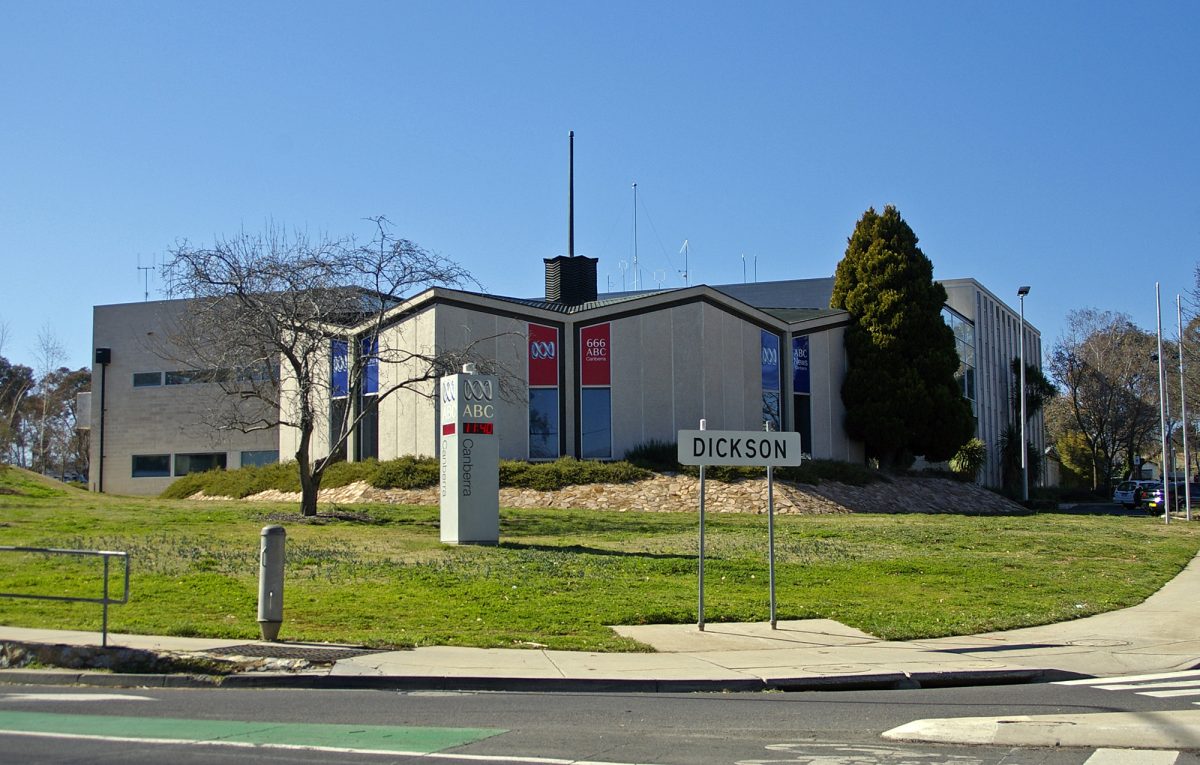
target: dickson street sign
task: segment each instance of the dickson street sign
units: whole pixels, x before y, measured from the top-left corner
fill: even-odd
[[[799,465],[801,461],[801,434],[793,432],[693,430],[680,430],[678,434],[677,460],[682,464],[692,465],[787,466]]]

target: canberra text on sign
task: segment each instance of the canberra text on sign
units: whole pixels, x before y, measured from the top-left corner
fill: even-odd
[[[793,432],[683,430],[678,432],[678,446],[677,459],[681,464],[699,465],[789,466],[801,464],[801,435]]]

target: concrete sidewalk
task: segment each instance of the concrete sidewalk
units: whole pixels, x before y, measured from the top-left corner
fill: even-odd
[[[364,651],[356,647],[110,634],[109,646],[176,654],[317,659],[306,671],[246,672],[222,678],[220,685],[261,686],[532,689],[695,690],[819,689],[979,684],[1170,671],[1200,666],[1200,617],[1194,604],[1200,589],[1200,556],[1169,583],[1139,606],[1073,621],[1013,631],[970,636],[898,642],[884,641],[830,620],[785,621],[773,631],[767,623],[708,623],[703,633],[694,625],[617,626],[615,631],[653,647],[655,653],[590,653],[537,649],[483,649],[440,646],[400,651]],[[0,642],[33,645],[100,646],[99,633],[0,627]],[[70,674],[76,682],[120,683],[111,673],[95,676],[79,671],[2,670],[0,682],[26,681],[37,675],[48,681]],[[149,677],[128,676],[130,683],[145,685]]]

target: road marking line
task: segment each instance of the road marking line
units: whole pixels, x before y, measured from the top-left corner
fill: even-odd
[[[151,701],[156,700],[151,697],[140,696],[127,694],[90,693],[14,693],[0,695],[0,701],[50,701],[54,702],[69,701],[120,701],[124,700]]]
[[[1150,674],[1135,676],[1116,676],[1101,678],[1089,678],[1067,681],[1058,681],[1051,684],[1059,685],[1090,685],[1110,681],[1117,681],[1123,683],[1132,683],[1146,681],[1179,679],[1192,677],[1200,679],[1200,669],[1167,673]]]
[[[1142,695],[1159,698],[1167,698],[1200,695],[1200,688],[1191,688],[1193,689],[1181,690],[1149,691],[1137,694]]]
[[[1190,681],[1126,684],[1120,684],[1098,685],[1093,687],[1098,689],[1109,690],[1134,690],[1160,688],[1177,688],[1196,687],[1200,686],[1200,680],[1188,680]]]
[[[1180,753],[1175,751],[1154,750],[1108,749],[1098,749],[1083,765],[1174,765],[1177,761]]]
[[[132,743],[166,745],[196,745],[241,748],[324,752],[348,754],[374,754],[416,758],[463,760],[494,762],[526,763],[530,765],[657,765],[653,763],[623,763],[619,762],[506,755],[488,755],[457,753],[412,751],[274,743],[262,743],[226,740],[172,739],[98,735],[94,734],[53,733],[37,731],[0,730],[0,735],[5,735],[63,739],[105,741],[117,743]]]

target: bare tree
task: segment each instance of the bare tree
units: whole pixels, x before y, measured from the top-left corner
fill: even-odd
[[[376,229],[370,242],[290,234],[271,224],[260,234],[241,233],[200,249],[185,242],[176,245],[164,267],[169,296],[192,299],[169,334],[169,351],[175,360],[194,365],[226,394],[210,413],[210,424],[220,429],[248,432],[276,427],[295,428],[297,443],[295,454],[302,491],[301,513],[315,516],[318,493],[325,470],[344,453],[349,436],[370,412],[370,406],[331,407],[331,400],[342,397],[352,403],[373,386],[372,407],[400,389],[432,396],[436,378],[455,370],[471,355],[471,348],[443,349],[414,347],[385,329],[407,318],[405,297],[424,288],[474,283],[464,268],[391,233],[390,223],[383,217],[370,219]],[[314,433],[328,411],[332,418],[327,454],[314,456]],[[340,368],[330,373],[335,359]]]
[[[1090,453],[1093,490],[1103,485],[1107,489],[1121,466],[1131,469],[1134,457],[1150,444],[1158,430],[1157,373],[1152,357],[1155,348],[1154,337],[1134,325],[1126,314],[1085,309],[1069,312],[1067,330],[1056,344],[1050,366],[1054,379],[1062,389],[1072,415],[1072,425],[1082,437]]]
[[[52,449],[51,440],[53,436],[52,418],[57,412],[57,402],[54,394],[55,382],[54,377],[66,356],[64,348],[52,327],[47,324],[39,330],[34,355],[36,365],[38,417],[36,428],[36,439],[32,463],[35,470],[46,473],[51,467],[47,458]]]

